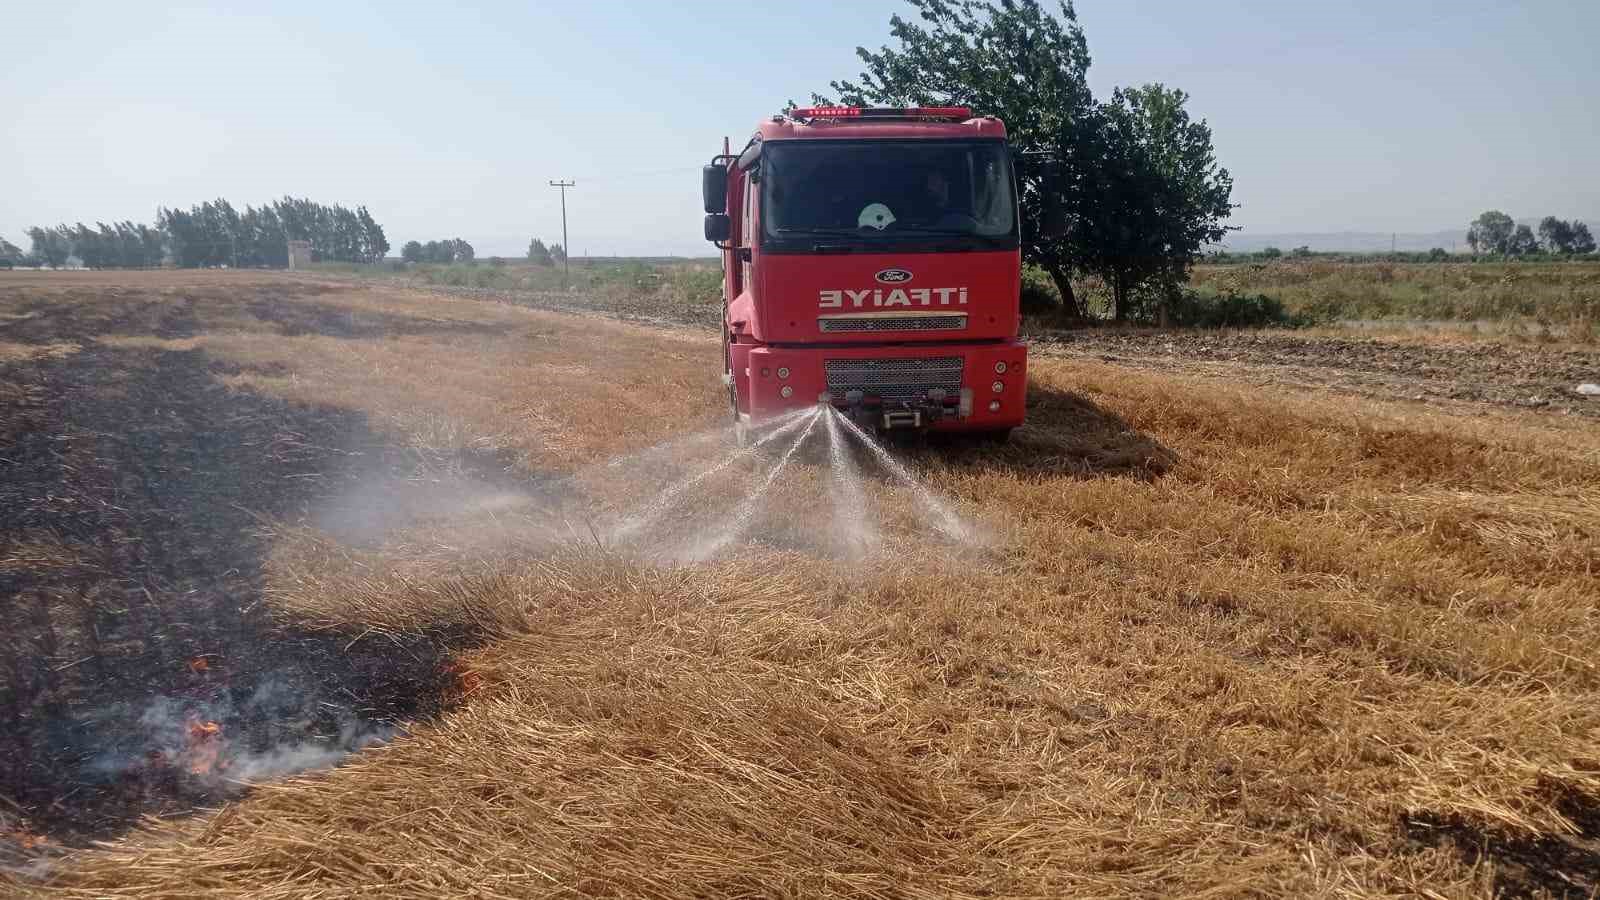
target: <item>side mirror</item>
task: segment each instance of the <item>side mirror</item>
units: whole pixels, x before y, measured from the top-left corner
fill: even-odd
[[[731,221],[729,215],[722,213],[712,213],[706,215],[704,219],[704,236],[706,240],[716,243],[722,243],[729,240],[731,233]]]
[[[728,171],[725,166],[712,164],[704,166],[702,172],[703,210],[709,214],[726,212],[727,200],[727,181]]]
[[[1059,162],[1051,160],[1044,165],[1042,190],[1044,205],[1041,227],[1047,237],[1061,237],[1067,234],[1069,230],[1065,207],[1061,195],[1063,188],[1062,168]]]

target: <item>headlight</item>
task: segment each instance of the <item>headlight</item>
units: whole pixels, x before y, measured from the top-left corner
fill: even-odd
[[[791,398],[794,392],[792,386],[783,386],[780,392],[781,397],[786,399]]]
[[[1003,361],[997,361],[994,366],[994,370],[996,374],[1005,374],[1008,368],[1006,363]]]
[[[991,386],[994,393],[998,394],[1003,392],[1005,387],[1003,381],[995,380]]]
[[[787,367],[779,367],[777,370],[777,374],[780,379],[787,379],[790,374],[790,369]]]

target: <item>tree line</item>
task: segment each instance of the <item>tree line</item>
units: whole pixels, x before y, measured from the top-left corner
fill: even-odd
[[[422,262],[447,264],[459,262],[469,263],[475,260],[475,250],[467,241],[458,238],[443,240],[433,240],[424,244],[415,240],[409,241],[402,246],[401,256],[404,261],[414,263]]]
[[[287,197],[258,207],[247,206],[241,213],[223,198],[198,204],[187,210],[159,208],[154,226],[127,221],[110,224],[98,222],[92,228],[82,224],[28,228],[32,252],[14,261],[26,265],[60,267],[75,259],[88,268],[151,268],[169,263],[181,267],[286,267],[288,260],[287,241],[302,240],[310,242],[313,260],[368,263],[380,261],[390,248],[383,230],[363,205],[353,209]]]
[[[61,225],[54,228],[32,227],[27,232],[32,244],[31,259],[17,260],[22,263],[55,267],[65,265],[70,258],[77,257],[83,265],[93,268],[119,267],[132,268],[159,267],[165,257],[166,237],[160,230],[141,224],[126,221],[109,225],[97,222],[94,229],[79,223],[74,226]]]
[[[1465,240],[1473,252],[1516,257],[1539,253],[1567,256],[1593,254],[1598,246],[1587,225],[1581,221],[1568,221],[1549,216],[1543,217],[1536,232],[1526,224],[1516,224],[1510,216],[1499,210],[1490,210],[1483,213],[1469,225]]]
[[[531,240],[526,256],[528,260],[538,265],[551,266],[566,259],[565,248],[559,243],[554,243],[548,246],[540,239],[535,238]]]
[[[1231,175],[1216,161],[1210,126],[1189,116],[1185,92],[1158,84],[1116,89],[1105,101],[1094,98],[1085,78],[1091,57],[1071,2],[1062,2],[1054,15],[1035,0],[908,0],[916,11],[915,22],[894,15],[889,26],[898,46],[856,50],[865,68],[856,81],[831,81],[832,92],[844,105],[905,107],[954,105],[1002,118],[1013,144],[1046,164],[1023,171],[1024,259],[1048,273],[1070,315],[1087,316],[1087,302],[1073,294],[1074,273],[1096,274],[1110,287],[1113,319],[1162,311],[1182,298],[1181,288],[1204,247],[1218,243],[1230,229],[1222,223],[1233,210]],[[1066,211],[1065,233],[1042,227],[1053,205]],[[813,93],[816,105],[833,105],[831,97]]]

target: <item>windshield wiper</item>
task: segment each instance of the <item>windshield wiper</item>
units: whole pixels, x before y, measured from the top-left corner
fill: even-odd
[[[914,226],[908,226],[895,229],[902,234],[913,234],[921,236],[955,239],[964,239],[974,241],[990,246],[999,246],[1008,242],[1007,236],[986,235],[981,233],[968,231],[960,231]]]
[[[835,235],[862,236],[864,232],[860,228],[812,226],[782,226],[775,229],[778,234],[818,234]]]

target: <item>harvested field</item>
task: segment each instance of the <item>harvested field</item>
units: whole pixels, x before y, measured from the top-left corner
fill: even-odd
[[[596,466],[717,422],[723,410],[715,335],[319,277],[222,273],[0,274],[0,591],[7,599],[0,711],[7,719],[0,844],[13,892],[57,897],[644,896],[1593,896],[1600,884],[1600,440],[1592,418],[1460,397],[1439,405],[1272,377],[1247,356],[1216,372],[1044,352],[1030,368],[1030,420],[1009,445],[908,447],[899,455],[989,539],[964,549],[918,539],[913,523],[891,519],[894,553],[846,563],[775,530],[735,554],[692,565],[662,565],[585,537],[586,500],[570,487]],[[94,780],[93,741],[138,739],[141,715],[85,715],[159,694],[207,713],[237,698],[219,735],[248,748],[376,743],[331,769],[254,785],[184,773],[136,789]],[[295,701],[270,710],[246,702],[272,674]],[[212,745],[205,735],[180,748],[190,765]],[[51,752],[64,733],[84,756]]]

